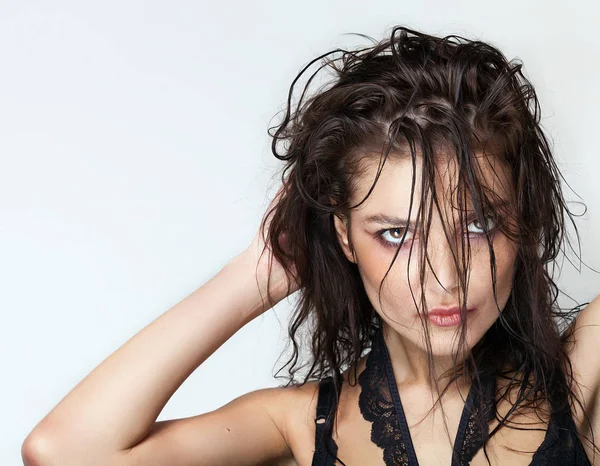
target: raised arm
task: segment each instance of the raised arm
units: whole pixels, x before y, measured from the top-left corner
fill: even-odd
[[[281,425],[283,420],[280,414],[292,395],[292,390],[277,388],[261,390],[244,395],[218,410],[190,418],[171,421],[155,422],[159,414],[172,395],[188,376],[240,328],[270,307],[266,298],[263,306],[261,298],[266,296],[266,275],[256,273],[258,261],[257,251],[262,243],[258,234],[253,243],[246,251],[229,262],[219,273],[190,295],[153,321],[107,358],[77,385],[38,423],[21,446],[25,465],[135,465],[253,464],[287,456],[289,452]],[[287,282],[271,282],[272,295],[275,303],[286,295]]]

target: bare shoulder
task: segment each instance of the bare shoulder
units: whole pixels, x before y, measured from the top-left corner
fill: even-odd
[[[251,396],[258,400],[280,430],[291,453],[289,457],[280,458],[276,463],[269,463],[269,466],[302,466],[311,464],[314,451],[315,423],[319,381],[310,381],[303,384],[294,384],[287,386],[261,389],[244,396]]]
[[[315,449],[316,417],[316,410],[318,399],[319,381],[312,381],[301,385],[285,388],[286,392],[285,397],[287,402],[279,404],[287,410],[284,416],[287,432],[286,439],[298,466],[311,465]],[[357,401],[360,388],[356,383],[350,383],[352,370],[348,367],[342,374],[342,386],[339,401],[336,412],[336,428],[340,427],[346,420],[351,419],[352,413],[358,408]],[[358,374],[364,367],[365,356],[356,363]]]
[[[303,384],[292,384],[288,386],[265,388],[250,392],[233,401],[232,403],[240,402],[245,399],[252,404],[259,404],[262,410],[266,412],[281,433],[296,461],[289,464],[306,464],[306,459],[297,456],[303,456],[301,452],[310,452],[312,460],[312,451],[306,446],[314,443],[316,411],[319,381],[310,381]]]
[[[273,398],[269,401],[270,409],[276,412],[277,416],[286,432],[286,437],[294,437],[298,432],[298,427],[314,424],[315,419],[318,394],[319,381],[310,381],[303,384],[296,384],[285,387],[280,387],[268,389],[264,389],[266,395]]]
[[[314,449],[315,423],[319,381],[310,381],[303,384],[267,389],[265,394],[269,396],[269,407],[281,428],[287,444],[293,456],[293,461],[284,465],[311,465]]]
[[[600,383],[600,353],[598,343],[600,339],[600,296],[596,296],[580,313],[567,331],[568,339],[565,346],[572,365],[575,384],[574,390],[584,405],[585,410],[590,418],[594,431],[600,431],[600,412],[597,406],[598,390]],[[590,432],[580,406],[575,404],[573,414],[578,426],[585,432]]]
[[[316,410],[318,399],[319,381],[312,381],[301,385],[285,388],[285,403],[279,403],[280,409],[285,409],[285,414],[281,417],[285,418],[286,432],[286,439],[298,466],[311,465],[315,449],[316,417]],[[353,415],[358,408],[357,400],[360,388],[355,382],[351,383],[353,369],[347,368],[342,374],[342,386],[339,401],[336,412],[336,429],[345,424],[352,425]],[[357,374],[363,369],[366,357],[362,357],[356,364]]]

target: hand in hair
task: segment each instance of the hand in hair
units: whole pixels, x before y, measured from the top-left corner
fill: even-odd
[[[268,301],[264,307],[263,312],[270,308],[283,299],[299,289],[295,267],[293,263],[284,265],[273,256],[272,245],[264,239],[269,237],[269,229],[274,211],[282,198],[285,186],[281,186],[270,203],[253,240],[246,250],[240,255],[249,266],[255,269],[257,283],[263,297],[269,292]],[[282,233],[278,240],[280,248],[285,252],[287,245],[286,233]]]

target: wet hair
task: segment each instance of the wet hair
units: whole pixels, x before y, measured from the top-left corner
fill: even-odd
[[[462,375],[496,374],[509,380],[505,394],[515,386],[519,391],[514,406],[489,435],[493,436],[517,408],[537,407],[546,399],[553,410],[566,410],[576,401],[582,406],[573,387],[573,372],[565,345],[571,334],[572,324],[582,305],[564,311],[557,304],[559,289],[553,278],[556,259],[564,242],[571,246],[564,221],[568,218],[580,236],[561,189],[561,175],[540,122],[540,107],[533,85],[523,76],[521,60],[508,61],[497,48],[487,43],[454,35],[437,37],[396,25],[387,38],[364,48],[350,50],[336,49],[312,60],[296,77],[290,87],[285,116],[272,134],[272,153],[284,164],[280,173],[283,186],[281,198],[268,213],[262,225],[265,241],[273,256],[290,273],[294,272],[300,288],[288,329],[293,355],[278,372],[288,367],[288,385],[333,376],[338,394],[343,370],[354,368],[383,322],[367,296],[357,265],[346,258],[335,232],[334,215],[351,221],[350,213],[369,196],[387,159],[411,157],[413,172],[410,204],[414,196],[416,163],[422,167],[421,193],[415,225],[419,229],[421,285],[425,269],[428,228],[434,206],[439,210],[440,198],[435,189],[436,162],[443,155],[456,161],[458,169],[455,196],[462,229],[468,199],[485,232],[498,318],[463,361],[455,362],[452,381]],[[496,299],[496,262],[490,238],[499,230],[517,245],[513,286],[505,307],[501,310]],[[509,204],[501,205],[481,175],[480,163],[500,162],[507,168],[514,196]],[[460,233],[461,243],[454,257],[460,288],[461,313],[465,314],[470,245]],[[366,162],[379,159],[378,174],[365,198],[354,205],[350,205],[357,181],[364,173]],[[296,82],[316,61],[321,65],[309,78],[294,110],[292,100]],[[332,78],[308,96],[310,83],[323,69],[334,72]],[[459,349],[465,345],[465,324],[460,326]],[[486,218],[493,217],[495,227],[488,230]],[[336,409],[326,425],[331,433]],[[297,371],[304,370],[303,381],[296,381]],[[426,337],[431,372],[431,343]],[[421,294],[421,309],[426,309],[424,290]],[[310,354],[300,358],[300,349],[306,347]],[[285,249],[278,241],[284,234],[286,239]],[[482,413],[479,422],[487,424]]]

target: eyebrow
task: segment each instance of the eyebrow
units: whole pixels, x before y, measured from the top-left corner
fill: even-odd
[[[379,214],[374,214],[369,216],[365,218],[363,222],[366,224],[374,223],[381,224],[391,224],[401,226],[405,226],[409,223],[406,219],[388,215],[381,213],[377,213]]]
[[[408,225],[414,225],[414,222],[409,222],[407,219],[381,213],[371,215],[367,216],[363,221],[364,225],[365,224],[375,223],[385,225],[391,225],[400,226],[404,227]],[[493,201],[493,206],[497,208],[509,206],[509,201],[505,199],[500,199],[494,202]],[[468,210],[467,213],[473,213],[475,210]]]

